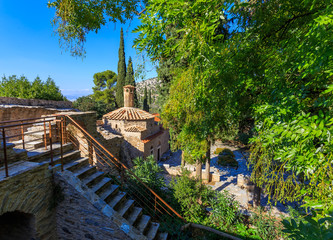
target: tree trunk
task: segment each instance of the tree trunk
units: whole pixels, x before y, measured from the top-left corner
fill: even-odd
[[[182,151],[181,162],[181,167],[185,167],[185,160],[184,155],[184,151]]]
[[[200,159],[199,158],[196,162],[196,174],[197,180],[201,181],[202,179],[202,163]]]
[[[260,201],[261,203],[260,199],[261,201],[261,188],[256,185],[254,186],[253,197],[253,206],[255,207],[259,207],[261,206]]]
[[[209,183],[210,181],[210,158],[211,160],[210,153],[211,149],[210,148],[210,142],[206,153],[206,160],[205,169],[205,173],[203,178],[206,183]]]

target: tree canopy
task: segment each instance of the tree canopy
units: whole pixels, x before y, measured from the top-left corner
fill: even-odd
[[[46,81],[43,81],[37,76],[33,82],[31,82],[24,76],[18,77],[15,75],[7,77],[4,76],[0,82],[0,96],[5,97],[13,97],[29,99],[40,99],[49,100],[62,101],[67,100],[62,94],[58,86],[57,86],[52,78],[48,77]]]
[[[170,93],[162,115],[174,136],[176,142],[185,147],[192,156],[202,156],[207,137],[214,136],[217,131],[227,131],[249,116],[254,119],[254,133],[250,162],[253,168],[253,179],[261,186],[265,185],[268,195],[276,200],[303,200],[306,204],[326,211],[333,206],[332,186],[333,180],[332,164],[333,104],[333,30],[333,7],[329,0],[315,1],[304,0],[240,1],[222,0],[200,1],[176,0],[160,0],[158,1],[145,1],[144,11],[140,16],[141,25],[135,30],[140,34],[134,45],[140,50],[145,51],[153,60],[165,62],[172,60],[176,65],[170,85]],[[88,31],[96,31],[110,19],[123,21],[127,18],[131,19],[140,6],[138,1],[120,1],[118,5],[105,6],[105,1],[86,7],[82,14],[77,10],[83,7],[74,2],[61,5],[61,1],[55,1],[50,5],[56,7],[58,16],[58,33],[63,40],[78,39],[80,48]],[[174,35],[167,34],[171,30],[175,31]],[[87,16],[81,20],[76,18]]]

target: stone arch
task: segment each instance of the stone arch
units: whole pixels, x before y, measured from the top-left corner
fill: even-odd
[[[7,212],[1,215],[0,218],[0,238],[4,240],[16,240],[35,239],[37,235],[36,233],[35,222],[35,218],[33,214],[26,213],[19,211],[13,211],[11,212]]]

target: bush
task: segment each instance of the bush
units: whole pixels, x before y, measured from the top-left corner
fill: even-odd
[[[317,219],[315,214],[312,216],[307,216],[300,221],[297,219],[292,219],[289,221],[285,219],[283,222],[284,227],[283,232],[287,234],[289,239],[298,240],[316,239],[317,240],[326,240],[333,239],[333,214],[327,216],[322,218]]]
[[[236,168],[238,167],[238,163],[233,152],[229,149],[225,148],[219,153],[218,160],[218,164],[222,166],[227,166],[236,167]]]
[[[276,220],[271,214],[272,213],[265,214],[261,208],[258,208],[256,212],[253,213],[252,218],[252,223],[256,228],[257,235],[260,236],[261,239],[270,240],[280,239],[282,235],[282,230],[281,223]]]
[[[219,155],[221,151],[222,153],[223,149],[224,148],[216,148],[216,150],[214,152],[215,155]]]
[[[217,192],[215,198],[210,199],[209,203],[212,209],[211,216],[210,214],[210,219],[214,225],[218,226],[219,228],[223,230],[233,224],[239,223],[241,219],[240,217],[239,210],[238,210],[240,206],[239,204],[229,192],[225,191],[221,192]]]
[[[159,174],[164,171],[159,167],[154,158],[151,154],[150,156],[145,159],[141,157],[136,157],[138,158],[133,159],[134,167],[132,170],[134,174],[138,177],[147,185],[153,190],[158,193],[162,191],[162,188],[165,187],[164,177]],[[136,182],[136,179],[132,179],[135,180]]]
[[[186,220],[190,222],[201,223],[206,216],[206,208],[209,204],[209,199],[214,197],[214,192],[206,186],[202,184],[194,179],[190,178],[190,172],[187,170],[183,170],[181,175],[177,179],[173,179],[171,185],[175,199],[177,199],[179,205],[180,205],[183,215],[186,219]]]

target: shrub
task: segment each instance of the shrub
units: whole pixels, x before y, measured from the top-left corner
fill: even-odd
[[[236,159],[230,155],[219,155],[218,158],[218,164],[222,166],[227,166],[236,167],[236,168],[238,167],[238,163]]]
[[[209,200],[210,198],[214,197],[214,192],[206,186],[202,184],[194,179],[190,178],[190,172],[187,170],[183,170],[181,175],[172,181],[171,184],[174,196],[177,200],[181,208],[183,215],[187,221],[191,222],[200,223],[204,218],[206,214],[205,208],[208,206]]]
[[[256,212],[253,213],[252,218],[252,223],[256,228],[257,235],[260,236],[261,239],[270,240],[280,239],[282,235],[282,228],[280,222],[279,222],[272,216],[270,212],[266,215],[261,208],[258,208]]]
[[[333,214],[327,216],[316,220],[316,213],[312,216],[307,216],[299,222],[297,219],[292,219],[289,221],[285,219],[283,222],[284,227],[283,232],[287,234],[289,239],[298,240],[316,239],[317,240],[326,240],[333,239]]]
[[[238,202],[234,199],[233,195],[229,194],[229,192],[225,191],[221,192],[217,192],[215,198],[210,199],[209,203],[212,209],[212,211],[210,217],[211,221],[222,230],[229,226],[233,224],[239,223],[241,219],[240,218],[239,210],[238,210],[240,206]]]
[[[158,165],[154,159],[152,155],[144,159],[140,157],[133,159],[134,167],[132,170],[137,177],[138,177],[146,184],[152,189],[158,193],[162,191],[161,188],[165,187],[165,183],[163,178],[164,177],[159,174],[164,171],[158,166]],[[137,180],[133,178],[134,182],[135,181]]]
[[[224,148],[216,148],[216,150],[214,152],[215,155],[219,155],[221,151],[222,153],[223,149]]]

